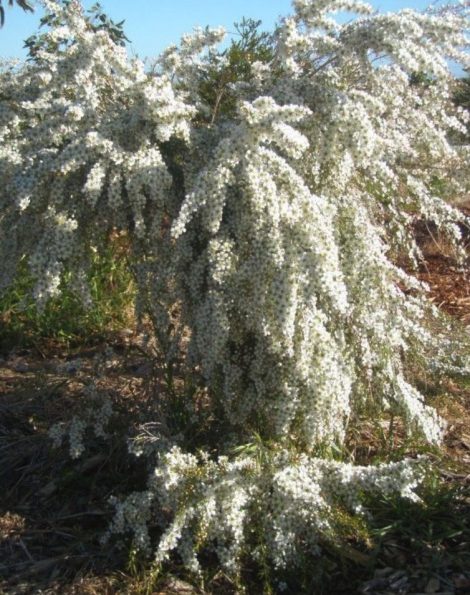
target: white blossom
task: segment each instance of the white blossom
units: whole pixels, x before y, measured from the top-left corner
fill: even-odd
[[[218,442],[212,450],[183,444],[192,427],[162,430],[144,453],[156,463],[146,490],[115,502],[116,514],[109,534],[132,530],[138,548],[152,549],[147,525],[160,518],[163,534],[153,553],[160,563],[175,549],[192,572],[200,572],[198,554],[202,547],[213,548],[227,572],[236,573],[245,547],[257,556],[256,530],[262,533],[275,567],[297,562],[304,549],[316,553],[321,535],[331,530],[336,505],[361,514],[363,493],[395,494],[414,499],[421,466],[411,461],[364,467],[319,457],[320,448],[341,446],[351,420],[367,407],[375,416],[386,410],[403,416],[409,430],[417,427],[430,442],[440,442],[444,423],[406,376],[408,357],[429,358],[430,369],[463,369],[452,353],[456,343],[427,327],[426,319],[439,316],[426,297],[426,287],[395,263],[394,253],[401,249],[416,266],[422,256],[412,233],[412,221],[421,218],[436,224],[457,248],[465,217],[445,199],[463,194],[468,183],[469,149],[452,143],[450,131],[464,131],[465,115],[452,105],[453,79],[447,59],[465,61],[466,11],[374,13],[367,4],[350,0],[295,0],[294,11],[277,30],[274,57],[270,64],[253,64],[253,80],[236,87],[237,110],[228,117],[217,117],[200,92],[223,30],[198,30],[161,54],[152,73],[114,44],[105,31],[92,32],[76,2],[64,7],[51,0],[42,3],[63,21],[45,36],[49,41],[68,39],[54,51],[46,44],[29,65],[1,70],[0,133],[0,238],[1,290],[12,284],[18,265],[25,255],[36,284],[33,292],[39,304],[60,292],[65,270],[72,272],[72,283],[83,288],[91,249],[101,245],[111,229],[125,231],[130,241],[129,257],[138,286],[136,310],[149,315],[165,362],[179,361],[195,383],[204,384],[206,401],[185,403],[190,420],[212,422]],[[90,425],[102,436],[111,409],[104,403],[94,419],[72,421],[69,430],[72,454],[79,457],[84,447],[83,434]],[[233,457],[233,447],[242,448],[257,435],[267,444]],[[359,17],[341,25],[332,15],[342,10],[359,12]],[[429,84],[414,83],[416,70],[429,76]],[[59,444],[64,428],[55,428],[51,435]],[[165,523],[157,512],[163,508],[169,513]]]

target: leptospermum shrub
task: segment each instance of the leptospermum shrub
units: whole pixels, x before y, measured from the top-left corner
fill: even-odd
[[[296,565],[333,534],[337,509],[360,512],[364,495],[393,493],[414,499],[421,466],[411,459],[366,468],[327,455],[341,450],[349,422],[364,412],[377,416],[384,410],[403,417],[408,428],[437,443],[442,438],[443,422],[408,379],[405,368],[409,358],[420,358],[433,370],[465,365],[452,356],[452,342],[427,321],[437,314],[426,298],[426,288],[396,264],[397,251],[416,264],[421,255],[412,235],[412,222],[420,217],[433,222],[458,246],[463,215],[442,198],[462,193],[469,150],[449,144],[450,134],[465,131],[464,112],[452,105],[453,79],[446,60],[464,61],[466,15],[463,11],[374,13],[368,5],[350,0],[294,0],[292,13],[275,32],[271,56],[251,64],[251,79],[231,83],[230,94],[237,97],[237,110],[222,110],[204,100],[208,70],[225,60],[215,47],[224,38],[222,30],[199,30],[164,52],[151,74],[103,31],[92,30],[77,3],[42,2],[57,17],[31,62],[20,68],[4,68],[1,77],[1,262],[3,288],[12,283],[19,261],[26,259],[36,281],[34,294],[39,304],[58,293],[63,270],[87,300],[86,276],[91,248],[98,250],[111,230],[126,230],[138,289],[137,307],[152,318],[156,340],[170,367],[179,356],[185,358],[179,371],[189,384],[204,388],[188,394],[179,418],[160,403],[159,433],[132,446],[153,464],[147,489],[118,502],[110,533],[131,531],[139,548],[152,551],[160,562],[176,550],[190,570],[200,572],[199,552],[214,549],[224,569],[236,574],[245,554],[267,557],[274,566]],[[345,9],[359,16],[341,25],[330,14]],[[161,524],[160,540],[153,544],[147,527]]]

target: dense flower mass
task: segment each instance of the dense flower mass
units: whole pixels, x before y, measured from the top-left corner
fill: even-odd
[[[438,312],[426,299],[426,288],[395,263],[398,249],[413,265],[422,257],[412,233],[412,222],[420,218],[435,223],[458,249],[463,215],[447,201],[466,190],[469,147],[451,144],[452,132],[466,132],[466,113],[452,104],[453,80],[446,60],[469,61],[463,50],[468,13],[461,11],[382,14],[355,0],[295,0],[293,15],[281,21],[270,63],[253,62],[251,79],[231,86],[238,99],[236,112],[222,111],[205,101],[201,83],[214,67],[214,46],[223,38],[222,30],[199,30],[162,54],[151,73],[102,31],[91,30],[78,5],[44,0],[45,8],[58,17],[33,61],[21,67],[3,68],[0,77],[0,208],[2,289],[10,284],[21,260],[26,259],[36,282],[34,291],[39,305],[58,292],[64,270],[73,272],[73,284],[85,295],[89,250],[98,249],[112,229],[126,230],[131,242],[130,255],[139,289],[137,307],[150,316],[159,345],[169,363],[183,351],[187,374],[197,375],[207,389],[207,405],[188,400],[191,417],[207,424],[207,409],[211,409],[217,442],[208,455],[201,443],[185,451],[185,426],[157,437],[147,450],[157,465],[146,490],[118,503],[112,531],[133,530],[138,547],[150,547],[147,525],[156,515],[165,526],[155,554],[160,561],[176,548],[189,568],[198,572],[198,550],[211,545],[228,571],[236,571],[244,547],[258,548],[247,528],[256,517],[275,566],[296,560],[302,547],[314,550],[320,535],[332,530],[331,511],[336,505],[359,511],[361,496],[371,490],[413,497],[420,467],[409,461],[365,468],[319,457],[320,448],[341,445],[350,421],[367,408],[374,416],[385,410],[400,415],[431,442],[439,442],[444,424],[406,376],[407,357],[427,358],[430,368],[466,365],[452,357],[452,343],[427,324]],[[255,435],[272,447],[266,457],[230,455]],[[343,25],[331,16],[345,10],[359,15]],[[172,520],[160,518],[159,506],[172,512]]]
[[[269,556],[276,567],[282,567],[301,558],[303,552],[318,552],[319,538],[332,531],[336,512],[341,507],[357,514],[361,512],[360,499],[364,494],[400,494],[405,497],[416,499],[413,489],[418,483],[420,475],[419,464],[415,461],[412,466],[408,461],[373,467],[356,466],[303,455],[294,458],[291,453],[281,450],[268,460],[261,462],[252,456],[241,456],[233,461],[222,455],[216,462],[185,453],[176,445],[162,456],[159,464],[150,478],[147,491],[133,494],[123,502],[116,502],[116,515],[108,535],[131,528],[137,545],[145,550],[151,548],[148,527],[154,504],[178,511],[173,522],[164,532],[155,553],[156,562],[164,561],[175,548],[187,567],[197,573],[201,571],[197,553],[202,541],[212,543],[222,565],[227,572],[235,572],[247,540],[251,540],[249,533],[261,532],[263,545],[268,545]],[[260,557],[260,544],[252,543],[254,557]]]

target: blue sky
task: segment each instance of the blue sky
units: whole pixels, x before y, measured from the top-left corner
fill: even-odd
[[[126,20],[124,27],[127,36],[131,41],[130,51],[142,58],[155,56],[171,43],[177,43],[181,35],[191,31],[194,26],[223,26],[229,31],[233,30],[233,22],[240,21],[243,16],[262,20],[264,29],[270,30],[279,17],[291,13],[291,0],[125,0],[100,0],[104,10],[115,21]],[[43,11],[38,7],[33,14],[25,13],[17,6],[10,8],[5,0],[3,4],[6,14],[5,25],[0,31],[0,58],[24,58],[23,40],[36,31]],[[426,0],[372,0],[371,4],[382,11],[397,10],[404,7],[422,9],[430,3]],[[83,6],[90,7],[95,0],[83,0]]]

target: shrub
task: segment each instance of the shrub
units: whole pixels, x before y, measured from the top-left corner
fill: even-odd
[[[466,366],[453,355],[451,338],[427,323],[439,313],[426,299],[426,288],[392,260],[398,249],[418,264],[421,254],[413,238],[412,223],[417,217],[431,221],[447,234],[457,251],[463,215],[434,193],[436,176],[444,180],[447,194],[458,194],[468,159],[468,148],[451,146],[448,132],[465,130],[465,112],[452,103],[453,79],[445,59],[464,60],[466,15],[462,12],[377,14],[360,1],[294,0],[294,13],[277,28],[270,50],[251,63],[249,72],[230,67],[233,54],[217,55],[215,48],[224,35],[222,30],[197,30],[161,55],[152,74],[114,42],[105,29],[92,28],[77,3],[43,2],[54,18],[46,42],[25,67],[3,72],[1,80],[1,160],[4,183],[0,191],[2,287],[9,287],[24,257],[35,280],[33,295],[40,305],[59,293],[63,271],[86,300],[90,246],[99,252],[111,230],[125,230],[130,239],[129,258],[137,282],[137,310],[148,315],[169,370],[183,356],[180,372],[188,385],[205,388],[185,391],[184,415],[171,417],[175,400],[160,403],[161,433],[134,446],[154,467],[146,490],[117,503],[111,532],[132,530],[138,547],[150,548],[149,524],[161,523],[163,532],[155,551],[159,562],[176,549],[189,569],[199,572],[198,552],[213,547],[225,569],[236,574],[245,552],[279,567],[317,552],[319,543],[333,532],[335,508],[360,513],[362,496],[378,492],[414,498],[421,464],[411,459],[363,468],[340,459],[347,426],[363,411],[374,417],[385,411],[404,416],[409,431],[419,430],[430,442],[440,442],[443,422],[407,378],[406,362],[417,357],[432,370]],[[230,101],[220,110],[207,89],[207,78],[230,69]],[[356,11],[359,17],[341,26],[328,15],[341,10]],[[416,84],[413,74],[422,72],[433,84]]]

